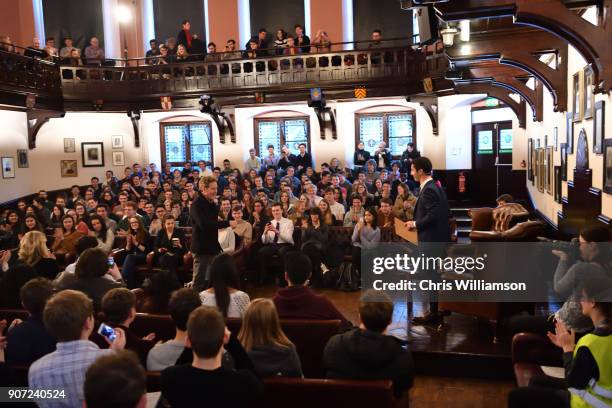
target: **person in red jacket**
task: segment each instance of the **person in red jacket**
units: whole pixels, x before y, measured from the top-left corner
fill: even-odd
[[[296,251],[290,251],[285,256],[285,278],[289,284],[287,288],[279,289],[273,300],[281,319],[302,319],[341,320],[341,329],[346,329],[354,326],[336,308],[331,301],[322,295],[318,295],[306,286],[311,274],[312,269],[310,259],[303,253]]]

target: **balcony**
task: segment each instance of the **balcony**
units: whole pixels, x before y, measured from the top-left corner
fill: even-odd
[[[423,79],[427,77],[441,77],[447,68],[447,59],[441,46],[437,44],[416,50],[410,45],[390,47],[367,48],[358,50],[260,57],[247,59],[224,59],[225,53],[213,54],[218,60],[211,61],[209,56],[182,62],[160,64],[154,59],[107,60],[103,65],[62,65],[0,51],[0,78],[2,90],[8,91],[39,94],[43,92],[58,97],[68,110],[91,109],[91,101],[103,101],[104,107],[159,105],[159,96],[171,96],[175,99],[189,99],[208,93],[242,102],[247,94],[252,97],[257,92],[284,97],[289,100],[302,99],[310,88],[317,87],[329,92],[352,93],[355,87],[367,87],[369,96],[376,94],[375,90],[385,88],[385,95],[406,95],[423,92]],[[19,61],[16,65],[11,60]]]

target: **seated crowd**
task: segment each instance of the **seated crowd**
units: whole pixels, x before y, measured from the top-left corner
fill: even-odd
[[[333,43],[325,30],[319,29],[312,40],[305,32],[301,24],[295,24],[293,35],[280,28],[271,36],[266,28],[261,28],[244,46],[243,50],[237,47],[235,39],[228,39],[223,50],[218,50],[216,44],[212,42],[205,44],[196,33],[192,33],[189,20],[184,20],[176,37],[171,37],[160,43],[156,38],[149,41],[150,48],[143,59],[143,65],[166,65],[171,63],[200,61],[211,62],[277,56],[291,56],[303,54],[331,53]],[[15,46],[8,35],[0,35],[0,51],[18,54],[64,65],[113,66],[116,62],[106,58],[104,49],[96,36],[90,37],[87,45],[82,50],[76,47],[71,36],[63,37],[63,47],[58,46],[54,37],[47,37],[43,47],[38,37],[33,38],[32,44],[23,50]],[[381,48],[385,46],[381,30],[375,29],[366,43],[366,48]],[[331,58],[322,57],[319,62],[319,66],[324,67],[331,65],[340,67],[342,60],[338,55]],[[384,53],[372,55],[372,63],[378,64],[389,59],[388,55]],[[356,62],[354,56],[346,56],[344,60],[345,65],[352,65]],[[304,60],[297,58],[293,63],[295,67],[304,67]],[[281,69],[287,69],[292,63],[288,60],[282,60]],[[239,64],[231,64],[232,73],[240,72]],[[208,75],[217,75],[217,67],[209,67]],[[277,61],[271,61],[268,68],[274,70],[278,68]],[[166,78],[171,75],[171,70],[161,70],[162,77]],[[229,73],[230,66],[223,65],[220,73],[225,74]],[[247,64],[244,68],[246,72],[252,72],[254,64]],[[264,63],[258,63],[254,66],[258,71],[263,70]],[[315,66],[313,61],[307,59],[306,64],[309,68]],[[14,68],[12,62],[7,62],[7,68]],[[186,70],[186,76],[195,74],[190,70]],[[360,54],[359,61],[364,60],[365,56]],[[197,74],[203,75],[204,71]]]
[[[140,387],[143,370],[161,371],[162,396],[173,406],[185,406],[203,386],[212,400],[225,401],[230,397],[246,403],[261,394],[263,377],[278,376],[302,378],[301,358],[280,325],[283,319],[337,320],[342,333],[359,332],[353,337],[333,338],[321,358],[332,378],[370,379],[392,379],[398,396],[410,387],[414,370],[410,354],[384,332],[391,321],[393,305],[388,299],[364,300],[360,306],[361,324],[356,328],[325,296],[316,294],[310,287],[323,284],[322,274],[344,257],[328,253],[330,228],[349,229],[347,246],[357,248],[380,242],[380,228],[390,228],[393,216],[408,220],[416,199],[398,162],[387,168],[384,161],[369,160],[365,168],[343,169],[337,159],[322,164],[318,173],[314,171],[311,157],[303,144],[294,156],[285,145],[278,157],[271,146],[263,160],[251,153],[242,172],[225,159],[223,167],[210,169],[205,162],[187,163],[182,168],[157,170],[153,164],[144,169],[137,164],[125,169],[122,180],[107,170],[103,183],[95,176],[87,187],[74,186],[50,199],[45,190],[2,211],[0,223],[0,308],[25,308],[29,317],[23,321],[16,319],[1,330],[6,364],[1,371],[29,364],[29,385],[70,390],[70,405],[98,406],[89,397],[116,383],[129,372],[134,373],[133,387]],[[219,205],[218,221],[220,254],[210,260],[204,287],[182,288],[185,278],[179,271],[197,243],[189,242],[197,213],[191,205],[210,190]],[[260,279],[267,279],[272,271],[281,288],[272,299],[252,299],[240,289],[245,272],[237,267],[235,252],[248,247],[247,269],[258,270]],[[142,337],[131,330],[138,311],[170,315],[175,326],[175,337],[159,343],[154,332]],[[338,342],[358,345],[365,341],[386,351],[378,363],[376,354],[367,361],[345,352]],[[117,338],[110,343],[95,330],[101,322],[115,329]],[[106,368],[120,377],[98,382],[88,380]],[[241,319],[240,331],[229,333],[223,319]],[[154,273],[144,275],[138,268],[150,259],[156,267]],[[134,395],[125,383],[125,397],[140,401],[141,394]],[[245,391],[238,396],[230,392],[237,386]],[[375,363],[379,368],[369,376],[369,365]]]

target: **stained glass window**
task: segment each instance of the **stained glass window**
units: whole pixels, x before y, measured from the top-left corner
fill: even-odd
[[[162,124],[163,137],[162,142],[162,149],[165,153],[163,163],[170,163],[174,167],[182,167],[186,161],[195,162],[202,160],[209,162],[213,161],[212,144],[212,130],[210,122],[196,122],[192,123]]]
[[[400,156],[406,149],[406,145],[413,142],[413,134],[412,115],[408,114],[403,114],[401,115],[388,115],[388,130],[389,148],[393,156]]]
[[[299,144],[304,143],[309,151],[309,125],[308,118],[277,118],[273,119],[256,119],[256,127],[257,131],[256,138],[256,147],[258,156],[267,156],[267,145],[273,145],[276,153],[279,154],[282,145],[287,144],[291,152],[297,155],[299,152]]]
[[[412,143],[416,143],[415,114],[412,112],[398,112],[396,113],[362,114],[357,114],[358,124],[358,129],[356,129],[356,146],[359,141],[364,141],[364,148],[373,155],[381,142],[385,142],[392,155],[397,159],[406,149],[407,144]]]
[[[359,132],[360,140],[364,142],[364,149],[373,155],[381,142],[384,141],[384,118],[381,116],[364,116],[360,118],[360,130]]]

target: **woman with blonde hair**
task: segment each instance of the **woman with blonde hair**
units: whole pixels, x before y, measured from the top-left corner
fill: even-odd
[[[282,376],[287,377],[303,377],[300,360],[294,345],[283,332],[275,305],[270,299],[259,298],[253,300],[246,310],[238,338],[252,361],[258,374],[262,377]]]
[[[33,268],[38,276],[44,277],[53,280],[59,272],[59,268],[57,262],[54,257],[50,252],[46,245],[47,238],[45,234],[39,231],[30,231],[25,234],[21,240],[18,252],[18,257],[21,262]]]

